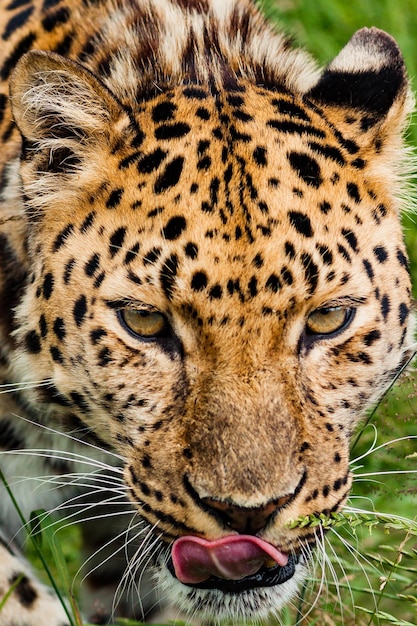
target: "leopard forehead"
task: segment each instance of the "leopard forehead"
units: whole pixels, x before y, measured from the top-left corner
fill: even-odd
[[[223,322],[226,318],[241,322],[241,310],[230,311],[229,299],[265,315],[293,308],[296,301],[313,309],[347,293],[360,298],[375,297],[374,275],[386,270],[388,258],[408,286],[401,234],[393,201],[370,157],[380,149],[380,137],[364,148],[355,141],[357,132],[364,134],[362,119],[350,118],[343,135],[321,109],[306,100],[243,83],[238,90],[215,95],[199,86],[176,88],[145,103],[135,114],[135,125],[122,140],[118,136],[110,152],[105,148],[98,162],[107,161],[106,175],[91,176],[77,204],[68,210],[68,222],[63,224],[60,204],[56,221],[49,211],[40,233],[44,250],[59,255],[65,274],[78,265],[94,287],[110,300],[134,295],[155,307],[186,306],[201,320]],[[43,278],[54,266],[54,256],[44,263]]]

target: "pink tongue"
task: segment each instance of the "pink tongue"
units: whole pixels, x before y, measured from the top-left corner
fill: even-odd
[[[289,557],[275,548],[270,544],[254,536],[238,535],[230,535],[214,541],[208,541],[201,538],[190,536],[181,537],[174,542],[172,550],[172,559],[176,575],[179,581],[185,584],[197,584],[206,580],[212,575],[221,578],[231,580],[239,580],[245,577],[256,573],[267,560],[273,560],[283,568],[287,563]]]

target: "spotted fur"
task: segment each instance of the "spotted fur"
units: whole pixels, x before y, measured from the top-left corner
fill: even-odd
[[[409,275],[400,222],[408,160],[401,135],[412,105],[403,59],[392,37],[375,29],[361,29],[323,71],[271,27],[248,0],[8,0],[1,8],[0,95],[1,142],[0,289],[1,377],[12,391],[0,397],[0,463],[25,513],[74,501],[87,517],[120,510],[120,518],[84,526],[85,544],[92,552],[119,535],[127,505],[146,522],[141,552],[132,541],[131,568],[142,581],[142,608],[138,597],[121,601],[118,611],[126,616],[148,611],[154,606],[153,579],[161,596],[199,617],[266,618],[294,596],[317,536],[312,529],[289,528],[289,522],[301,516],[339,511],[350,489],[349,438],[362,413],[381,395],[414,350]],[[284,584],[235,592],[192,588],[180,583],[166,566],[172,541],[186,534],[213,540],[235,533],[256,534],[293,558],[295,574]],[[25,624],[44,624],[44,603],[51,600],[7,546],[22,525],[5,493],[1,492],[0,597],[22,575],[0,614],[0,626],[11,626],[25,610]],[[90,580],[100,624],[109,618],[112,594],[125,565],[114,561],[93,572]],[[133,331],[125,312],[145,311],[158,326],[151,336]],[[310,320],[335,310],[345,317],[330,333],[312,330]],[[60,626],[67,620],[56,603],[47,625]],[[71,479],[72,472],[91,473],[91,461],[104,477]],[[35,477],[41,482],[36,492],[28,479]],[[84,508],[93,498],[96,513]]]

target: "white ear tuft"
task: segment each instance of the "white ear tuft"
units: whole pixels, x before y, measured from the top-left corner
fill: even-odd
[[[14,70],[11,80],[10,91],[13,115],[24,141],[24,146],[30,146],[33,150],[68,148],[77,150],[77,144],[89,144],[110,133],[113,125],[127,115],[114,97],[101,82],[80,64],[50,52],[32,51],[22,57]]]

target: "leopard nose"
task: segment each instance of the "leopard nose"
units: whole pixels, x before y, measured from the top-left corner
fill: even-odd
[[[256,507],[245,507],[207,497],[201,499],[206,511],[221,521],[227,526],[241,534],[254,535],[264,528],[272,519],[272,517],[292,499],[293,494],[278,498],[262,506]]]

